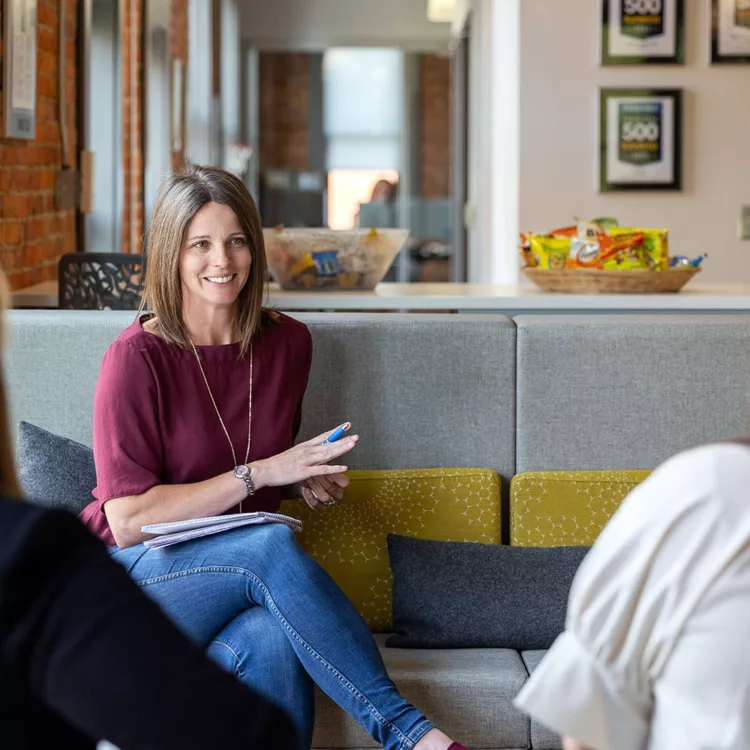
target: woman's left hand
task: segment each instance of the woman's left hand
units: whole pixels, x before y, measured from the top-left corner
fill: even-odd
[[[345,488],[349,485],[349,480],[345,473],[321,475],[304,480],[299,483],[301,495],[311,509],[321,509],[330,506],[343,497]]]

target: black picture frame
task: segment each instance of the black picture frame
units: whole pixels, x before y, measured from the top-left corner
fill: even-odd
[[[665,8],[667,4],[676,4],[676,24],[674,48],[672,55],[660,55],[656,56],[642,55],[630,55],[612,54],[611,49],[611,40],[610,17],[613,6],[614,0],[601,0],[601,49],[600,64],[605,67],[612,66],[667,65],[684,65],[685,61],[685,0],[662,0]],[[626,0],[616,0],[621,3]]]
[[[720,53],[720,13],[722,0],[712,0],[710,9],[711,19],[710,29],[711,37],[711,54],[710,61],[712,65],[746,65],[750,64],[750,47],[747,54],[726,55]]]
[[[604,193],[620,191],[681,191],[683,187],[683,121],[684,91],[678,88],[601,88],[599,100],[599,192]],[[659,107],[659,125],[658,140],[650,141],[640,139],[636,142],[643,144],[642,155],[658,149],[660,160],[664,156],[663,151],[667,148],[668,160],[671,165],[670,180],[648,180],[618,179],[609,171],[610,138],[609,102],[613,99],[643,100],[639,102],[624,102],[622,106],[633,108],[642,105],[644,109]],[[672,103],[671,129],[665,137],[662,126],[661,103],[669,99]],[[655,113],[651,112],[644,115],[633,115],[641,118],[642,122],[628,123],[640,128],[650,124],[647,119],[655,117]],[[618,150],[622,153],[622,147],[628,145],[622,138],[623,120],[618,123]],[[623,160],[626,169],[639,168],[635,163],[628,164]],[[651,163],[658,163],[658,159],[651,159]],[[624,117],[621,110],[619,117]]]

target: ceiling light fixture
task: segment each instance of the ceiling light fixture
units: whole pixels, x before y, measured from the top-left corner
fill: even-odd
[[[456,0],[427,0],[427,17],[429,21],[441,23],[452,23],[456,6]]]

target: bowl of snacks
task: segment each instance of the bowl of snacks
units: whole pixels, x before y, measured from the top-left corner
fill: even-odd
[[[705,253],[693,260],[683,257],[669,258],[668,230],[658,229],[620,227],[615,219],[605,218],[582,222],[543,234],[522,234],[519,252],[524,262],[523,273],[544,291],[576,293],[656,293],[677,292],[700,271],[700,265],[707,256]]]
[[[319,228],[292,228],[279,227],[263,230],[267,261],[272,275],[284,290],[372,290],[383,278],[407,240],[409,233],[408,229],[357,229],[341,231]]]

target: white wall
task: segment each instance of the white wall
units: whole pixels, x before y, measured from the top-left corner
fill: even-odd
[[[444,49],[448,46],[450,23],[432,23],[426,19],[426,0],[272,0],[242,0],[241,9],[243,38],[251,41],[261,49],[293,49],[320,50],[332,46],[399,46],[414,50]]]
[[[686,0],[686,66],[603,68],[598,66],[600,0],[523,0],[521,28],[521,161],[520,226],[530,230],[542,230],[569,223],[572,217],[616,216],[626,225],[670,228],[670,253],[691,256],[707,251],[711,255],[704,265],[703,282],[750,283],[750,241],[739,241],[737,225],[741,204],[750,204],[750,66],[709,67],[709,0]],[[677,193],[660,192],[597,194],[598,88],[603,87],[680,87],[685,89],[684,157],[683,192]]]
[[[519,260],[515,249],[518,243],[520,186],[519,170],[520,68],[521,7],[527,0],[474,0],[470,42],[467,189],[467,281],[474,283],[515,284],[519,276]]]

